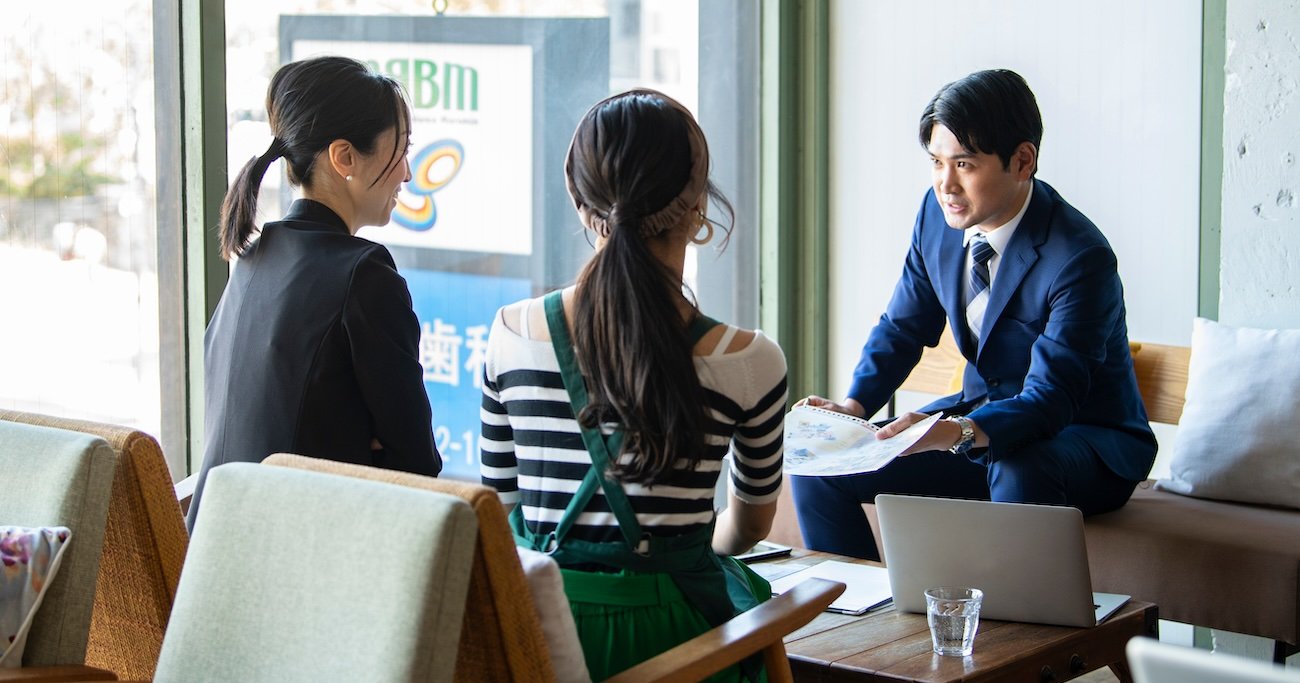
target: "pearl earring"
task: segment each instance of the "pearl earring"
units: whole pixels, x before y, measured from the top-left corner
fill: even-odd
[[[346,175],[345,178],[346,181],[351,182],[353,179],[353,175]]]

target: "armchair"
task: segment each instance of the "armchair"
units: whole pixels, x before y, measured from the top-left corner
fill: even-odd
[[[188,544],[188,535],[172,488],[171,477],[158,442],[147,434],[129,427],[0,409],[0,421],[50,427],[84,433],[104,439],[115,454],[117,465],[113,479],[85,658],[85,664],[112,672],[122,679],[148,680],[153,676]]]
[[[204,514],[196,526],[157,667],[155,681],[351,681],[370,680],[451,681],[477,529],[474,514],[462,499],[378,482],[244,463],[231,463],[208,473]]]
[[[115,463],[111,448],[100,438],[65,430],[0,421],[0,509],[0,524],[26,526],[67,526],[73,533],[58,572],[47,591],[30,629],[22,662],[26,667],[42,667],[80,665],[85,661],[96,584]]]
[[[550,681],[556,678],[536,610],[528,608],[533,602],[500,500],[492,489],[479,485],[285,454],[275,454],[263,461],[265,465],[299,468],[395,483],[457,495],[470,502],[479,518],[479,541],[470,582],[470,597],[462,633],[473,636],[461,638],[456,677],[457,681]],[[763,649],[770,681],[792,681],[782,637],[812,620],[845,590],[842,583],[815,581],[801,586],[615,677],[618,681],[676,681],[699,680]]]

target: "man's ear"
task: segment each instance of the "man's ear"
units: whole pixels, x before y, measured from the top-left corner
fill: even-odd
[[[331,169],[341,180],[354,175],[359,161],[359,156],[351,143],[343,139],[338,139],[331,142],[326,150]]]
[[[1031,142],[1025,141],[1017,147],[1012,156],[1011,170],[1019,181],[1028,181],[1033,175],[1037,167],[1037,149]]]

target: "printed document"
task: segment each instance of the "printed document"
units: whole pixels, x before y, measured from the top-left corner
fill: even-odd
[[[787,414],[785,425],[785,474],[799,476],[841,476],[875,471],[887,464],[921,439],[941,417],[937,413],[913,425],[894,437],[883,440],[876,439],[878,427],[860,418],[806,405],[796,407]]]

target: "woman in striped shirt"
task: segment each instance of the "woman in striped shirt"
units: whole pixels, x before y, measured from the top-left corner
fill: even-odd
[[[582,223],[595,234],[597,250],[572,287],[500,310],[491,330],[483,388],[482,477],[510,507],[518,544],[551,553],[560,565],[591,675],[599,681],[709,629],[769,597],[768,584],[729,556],[747,550],[769,532],[781,483],[783,423],[787,397],[785,360],[779,347],[759,331],[743,330],[708,319],[684,293],[683,272],[687,243],[706,244],[717,224],[704,213],[711,198],[731,219],[732,208],[708,179],[708,147],[696,121],[682,105],[659,92],[637,89],[597,103],[579,123],[566,160],[567,185]],[[729,505],[716,515],[713,502],[729,452]],[[720,680],[756,675],[756,667],[746,663]]]

